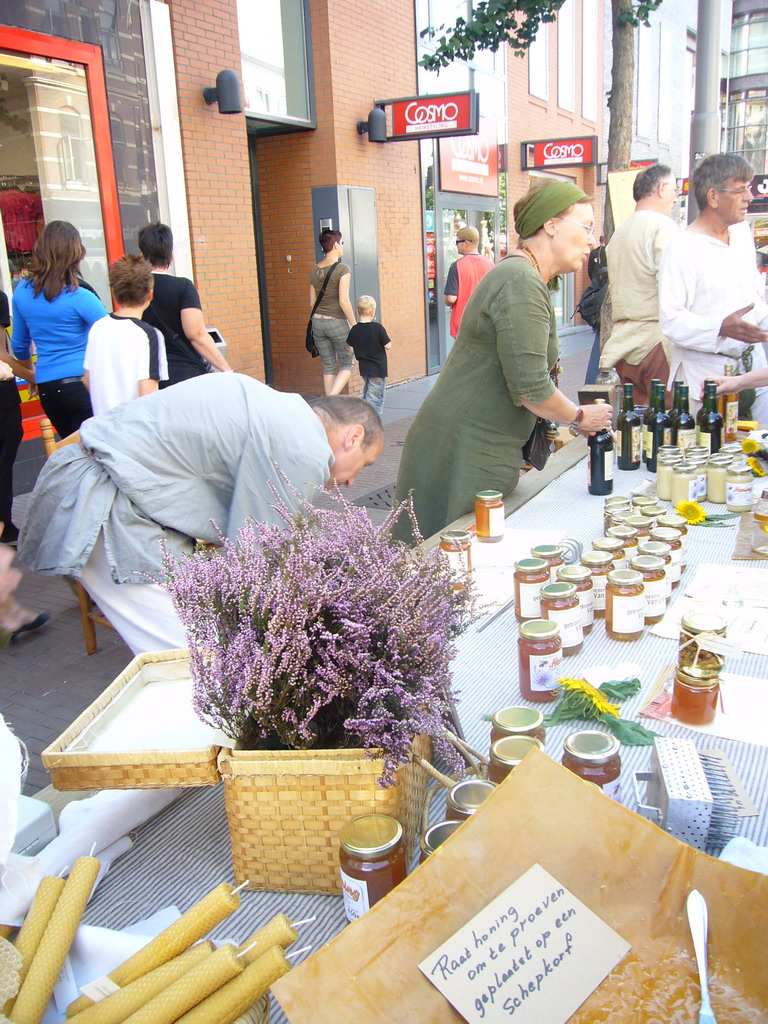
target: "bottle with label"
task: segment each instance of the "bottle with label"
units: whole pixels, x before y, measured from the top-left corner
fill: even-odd
[[[608,574],[606,593],[606,632],[610,638],[624,642],[639,639],[643,634],[645,615],[645,603],[643,579],[641,573],[634,570],[615,570]]]
[[[630,382],[623,385],[623,398],[622,409],[617,420],[617,434],[618,444],[617,465],[620,470],[635,470],[640,468],[641,462],[641,438],[642,423],[640,414],[634,410],[633,386]]]
[[[514,583],[514,601],[516,618],[519,622],[540,618],[540,592],[542,585],[551,581],[549,563],[543,558],[528,558],[516,561],[513,579]]]
[[[589,569],[592,575],[594,602],[594,618],[605,618],[605,595],[608,573],[614,569],[612,555],[608,552],[602,552],[598,550],[593,550],[584,553],[581,557],[581,564]]]
[[[447,555],[453,578],[453,590],[458,591],[470,584],[472,567],[471,554],[471,537],[467,531],[459,530],[450,530],[442,533],[440,537],[440,549]]]
[[[549,702],[556,699],[556,691],[562,663],[562,644],[559,626],[554,622],[538,619],[522,623],[518,628],[519,632],[518,647],[519,687],[521,695],[524,699],[536,702]]]
[[[661,558],[647,555],[638,555],[630,561],[630,568],[641,573],[643,580],[645,603],[645,624],[650,625],[661,621],[665,613],[667,600],[667,590],[665,564]]]
[[[706,449],[707,454],[714,454],[719,451],[723,438],[724,421],[722,416],[717,410],[717,385],[712,381],[706,381],[703,404],[696,418],[696,436],[697,444]]]
[[[582,649],[584,637],[581,621],[581,611],[578,595],[574,584],[565,582],[556,582],[542,586],[540,598],[541,617],[559,625],[562,642],[562,657],[574,656]]]
[[[620,785],[621,763],[618,740],[613,736],[599,730],[580,730],[571,734],[565,739],[561,764],[582,779],[601,787],[606,795],[616,800],[620,800]]]
[[[657,387],[660,382],[657,378],[650,381],[649,392],[648,405],[642,416],[641,445],[641,453],[642,461],[647,464],[649,448],[650,448],[649,441],[651,422],[655,420],[657,408]]]
[[[672,445],[672,424],[671,417],[665,406],[665,385],[661,382],[656,388],[656,408],[653,420],[649,425],[649,450],[646,465],[649,472],[656,472],[659,454],[663,451],[670,452],[674,451],[675,446]]]
[[[599,495],[611,494],[613,490],[613,472],[614,450],[613,439],[610,431],[606,428],[588,437],[589,454],[588,463],[588,490],[590,494]],[[594,404],[605,404],[602,399],[598,399]]]
[[[761,555],[768,556],[768,488],[765,488],[753,511],[753,521],[752,548],[754,552]]]
[[[731,512],[747,512],[752,510],[754,504],[753,485],[753,476],[751,468],[744,462],[734,462],[728,468],[726,474],[726,502],[727,510]]]
[[[591,571],[585,565],[567,565],[558,570],[558,582],[572,583],[576,588],[581,615],[582,630],[585,636],[592,630],[594,622],[594,586]]]
[[[696,443],[696,423],[689,409],[689,386],[685,384],[679,384],[679,408],[677,418],[673,421],[672,434],[672,443],[676,445],[685,453],[690,446]]]
[[[359,918],[405,878],[407,873],[406,852],[402,825],[392,816],[380,814],[369,814],[350,819],[341,830],[339,859],[345,916],[349,922]]]
[[[475,507],[476,530],[477,540],[483,543],[497,543],[503,541],[505,529],[505,511],[501,492],[495,491],[481,491],[476,494]]]
[[[718,410],[723,418],[723,442],[728,443],[736,442],[738,433],[738,393],[718,396]],[[737,372],[737,363],[725,363],[724,368],[724,376],[735,376]]]

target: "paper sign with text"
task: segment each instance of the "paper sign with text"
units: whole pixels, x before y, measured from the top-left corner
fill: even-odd
[[[532,867],[418,966],[469,1024],[499,1024],[512,1020],[517,1024],[564,1024],[626,954],[631,946],[538,864]]]

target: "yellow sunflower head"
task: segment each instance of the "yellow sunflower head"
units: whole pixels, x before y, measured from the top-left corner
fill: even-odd
[[[763,477],[766,475],[766,471],[761,461],[753,457],[747,459],[747,463],[752,471],[753,475],[756,477]]]
[[[675,507],[675,511],[686,519],[689,524],[694,525],[703,523],[706,519],[706,513],[702,506],[696,501],[689,500],[680,502]]]
[[[760,445],[754,438],[746,438],[741,441],[742,448],[742,452],[747,454],[749,453],[753,453],[759,450]]]
[[[565,677],[558,680],[558,684],[568,691],[576,691],[584,694],[591,702],[599,713],[609,713],[617,717],[619,716],[619,711],[618,707],[610,703],[602,693],[585,680],[569,677]]]

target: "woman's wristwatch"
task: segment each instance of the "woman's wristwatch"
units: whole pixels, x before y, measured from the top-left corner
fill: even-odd
[[[580,432],[578,429],[583,419],[584,414],[584,410],[582,407],[578,407],[575,419],[571,423],[569,426],[569,432],[574,436],[579,436]]]

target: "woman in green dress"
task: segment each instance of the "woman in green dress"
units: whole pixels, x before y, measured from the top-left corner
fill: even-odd
[[[522,449],[540,416],[557,423],[572,424],[584,437],[610,425],[612,410],[608,405],[578,406],[557,389],[549,376],[560,355],[556,321],[547,284],[553,276],[580,270],[595,245],[593,207],[584,192],[571,182],[538,180],[514,208],[515,228],[519,236],[518,249],[482,278],[466,306],[458,335],[438,380],[413,422],[404,445],[395,497],[400,502],[412,492],[420,534],[427,538],[473,508],[477,491],[494,489],[508,495],[516,486],[522,462]],[[412,540],[410,521],[402,515],[395,532],[401,539]]]

